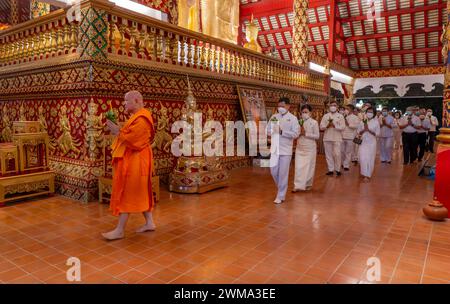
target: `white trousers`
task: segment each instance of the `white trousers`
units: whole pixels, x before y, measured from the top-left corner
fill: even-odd
[[[289,175],[289,171],[292,155],[283,156],[283,155],[278,156],[278,161],[275,166],[271,167],[271,174],[273,178],[278,189],[277,199],[281,200],[285,200],[287,190],[288,186]]]
[[[358,161],[359,153],[359,146],[358,144],[354,144],[354,147],[352,155],[352,161]]]
[[[316,164],[317,151],[317,147],[315,143],[311,145],[304,145],[297,147],[295,157],[295,171],[294,190],[306,190],[307,187],[312,187],[313,183],[314,176]]]
[[[380,137],[379,141],[380,147],[380,158],[382,162],[389,162],[392,160],[393,146],[394,142],[394,138],[392,137]]]
[[[340,172],[341,170],[341,142],[333,141],[324,141],[324,145],[326,160],[329,172],[337,171]]]
[[[342,151],[342,157],[343,167],[346,168],[350,168],[350,164],[352,160],[352,158],[354,151],[354,145],[353,140],[348,139],[344,139],[342,143],[341,149]]]

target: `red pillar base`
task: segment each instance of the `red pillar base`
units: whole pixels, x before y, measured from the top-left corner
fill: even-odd
[[[440,144],[437,151],[436,164],[435,189],[434,193],[435,199],[442,203],[450,211],[450,144],[448,144],[442,140],[444,143]],[[443,140],[446,136],[444,134]],[[446,217],[450,217],[450,213],[449,215]]]

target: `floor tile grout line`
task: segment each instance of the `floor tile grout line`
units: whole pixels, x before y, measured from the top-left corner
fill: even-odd
[[[386,233],[384,237],[383,237],[374,253],[374,257],[377,257],[377,255],[380,249],[383,245],[385,241],[388,237],[388,233]],[[394,225],[398,219],[399,215],[397,214],[395,218],[392,222],[387,232],[391,231],[394,226]],[[361,274],[360,281],[364,280],[362,278],[362,276],[365,274],[367,274],[368,266],[366,266],[363,272],[363,274]],[[393,275],[389,276],[392,277],[392,276]]]
[[[429,234],[428,242],[427,246],[427,250],[426,251],[424,263],[422,269],[420,280],[420,284],[423,284],[423,279],[424,277],[427,264],[428,256],[432,238],[434,227],[434,225],[436,224],[432,223],[431,228]]]
[[[394,266],[394,267],[391,278],[390,277],[389,283],[391,284],[397,270],[398,264],[399,264],[403,254],[404,250],[406,247],[408,240],[417,221],[417,213],[405,239],[403,246],[396,263]]]
[[[333,242],[317,259],[317,261],[321,259],[337,242],[346,232],[350,230],[350,228],[354,226],[354,222],[353,224],[349,225],[349,227],[342,232]],[[312,268],[315,263],[314,263],[308,267],[305,272],[305,274]],[[325,283],[329,284],[328,283],[328,278]]]
[[[253,270],[254,268],[263,263],[263,261],[260,261],[260,262],[256,264],[240,276],[233,281],[233,283],[237,281],[241,277],[247,273]],[[312,243],[313,240],[311,239],[300,250],[299,254],[311,243]],[[312,223],[312,224],[316,222],[320,217],[321,216],[317,216]],[[294,257],[289,260],[290,262],[296,258]],[[261,245],[264,241],[260,243]],[[288,241],[284,242],[287,243]],[[290,238],[293,239],[293,238],[294,237]],[[274,254],[273,252],[272,254]]]
[[[356,246],[360,243],[363,238],[364,233],[362,233],[355,245],[353,247],[350,251],[342,261],[336,268],[332,274],[330,276],[327,281],[329,281],[336,273],[339,268],[344,264],[346,259],[350,256]],[[357,284],[362,280],[361,278],[366,271],[367,267],[365,267],[363,272],[358,279],[358,282],[355,284]],[[383,210],[381,210],[375,220],[374,220],[375,222],[379,220],[379,219],[383,213],[384,207]],[[351,225],[355,225],[355,223]]]

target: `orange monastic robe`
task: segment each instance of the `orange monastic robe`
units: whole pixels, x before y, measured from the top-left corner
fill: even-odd
[[[145,109],[141,109],[131,117],[121,129],[119,134],[112,146],[113,168],[114,172],[113,183],[110,205],[113,215],[117,216],[121,213],[138,213],[148,211],[152,211],[154,205],[151,181],[153,167],[153,156],[151,146],[151,142],[154,135],[154,129],[153,120],[149,111]]]

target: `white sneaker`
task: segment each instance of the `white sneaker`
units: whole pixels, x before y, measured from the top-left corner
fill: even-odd
[[[277,199],[274,200],[274,203],[277,204],[281,204],[283,201],[277,198]]]

